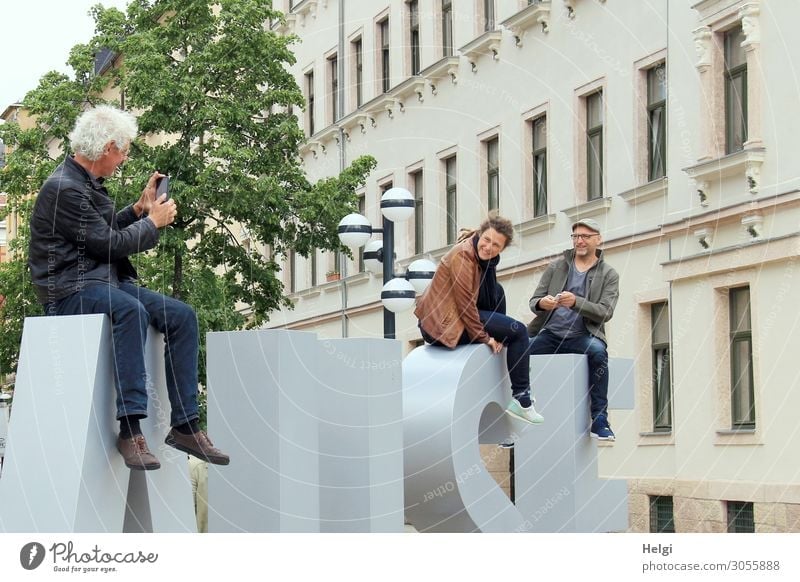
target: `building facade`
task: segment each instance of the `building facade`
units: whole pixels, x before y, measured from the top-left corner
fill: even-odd
[[[607,325],[610,355],[635,359],[636,409],[610,412],[617,442],[600,446],[601,473],[629,480],[630,531],[800,531],[800,469],[793,453],[800,445],[795,413],[800,407],[800,377],[794,365],[792,340],[800,336],[800,312],[792,303],[800,294],[800,118],[792,113],[800,86],[791,55],[800,54],[800,42],[786,26],[800,18],[800,3],[736,0],[614,2],[598,0],[433,0],[427,1],[283,0],[286,22],[272,25],[276,30],[297,35],[295,75],[309,103],[301,118],[309,139],[301,152],[311,180],[333,175],[359,155],[372,154],[379,163],[360,195],[362,214],[379,227],[381,193],[392,185],[407,188],[418,201],[414,219],[397,226],[395,236],[399,271],[417,257],[441,258],[462,227],[474,227],[495,207],[517,225],[517,239],[502,255],[498,275],[507,292],[509,313],[526,322],[532,317],[527,303],[546,265],[570,245],[570,225],[578,218],[593,218],[602,224],[606,260],[619,271],[621,296],[613,319]],[[381,281],[365,272],[361,262],[322,252],[311,258],[288,256],[282,276],[296,308],[274,314],[269,326],[315,331],[323,337],[382,336]],[[397,336],[410,350],[421,341],[414,318],[409,312],[397,315]]]

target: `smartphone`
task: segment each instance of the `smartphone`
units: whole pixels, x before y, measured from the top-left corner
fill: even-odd
[[[156,180],[156,198],[160,197],[163,193],[167,195],[166,199],[169,199],[169,176],[164,176]]]

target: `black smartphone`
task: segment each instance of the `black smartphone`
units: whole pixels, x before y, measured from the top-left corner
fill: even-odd
[[[156,198],[160,197],[163,193],[167,195],[166,199],[169,199],[169,176],[164,176],[157,179],[156,188]]]

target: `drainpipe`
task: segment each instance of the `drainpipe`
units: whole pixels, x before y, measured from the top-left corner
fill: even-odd
[[[339,117],[343,116],[345,105],[345,96],[343,87],[345,76],[345,4],[345,0],[338,0],[338,40],[337,75],[339,80],[337,97]],[[340,291],[341,313],[341,334],[344,339],[349,336],[347,311],[348,297],[346,279],[347,275],[346,271],[347,265],[346,257],[339,253]],[[343,129],[339,127],[339,170],[341,175],[346,166],[346,142]]]

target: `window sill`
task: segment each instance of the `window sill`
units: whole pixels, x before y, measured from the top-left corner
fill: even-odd
[[[290,14],[285,14],[285,22],[277,21],[271,26],[271,29],[280,35],[286,35],[294,33],[296,29],[297,19],[297,15],[289,13]]]
[[[305,18],[310,15],[311,17],[316,18],[317,12],[318,0],[301,0],[292,8],[291,12],[300,16],[301,18],[300,23],[301,27],[305,25]],[[326,0],[323,0],[323,8],[327,4]]]
[[[733,428],[731,429],[727,429],[717,430],[715,434],[722,435],[729,435],[750,434],[756,434],[756,429],[740,428],[742,429]]]
[[[761,434],[757,429],[717,429],[715,439],[713,444],[716,446],[742,446],[763,445]]]
[[[477,72],[477,61],[480,56],[491,53],[492,60],[499,60],[499,50],[502,37],[502,32],[498,30],[494,31],[489,31],[484,33],[471,42],[459,49],[459,51],[467,60],[470,63],[473,74]]]
[[[362,106],[363,110],[374,118],[381,112],[386,112],[389,118],[393,118],[395,114],[395,109],[399,109],[400,113],[404,110],[402,102],[398,98],[394,96],[392,90],[389,91],[391,92],[383,93]]]
[[[662,177],[627,191],[620,193],[619,196],[627,203],[635,205],[642,202],[665,197],[667,193],[667,177]]]
[[[420,72],[420,76],[424,78],[430,84],[432,94],[436,95],[437,91],[436,87],[439,80],[448,76],[453,84],[457,84],[458,78],[459,58],[456,56],[448,56],[441,59]]]
[[[525,236],[548,230],[557,222],[557,214],[546,214],[524,222],[519,225],[519,232],[521,236]]]
[[[527,6],[524,9],[502,22],[501,25],[508,29],[514,37],[517,46],[521,48],[524,36],[527,30],[540,23],[544,33],[549,32],[549,24],[551,8],[551,4],[550,0],[544,0],[544,1]]]
[[[425,79],[418,75],[416,76],[411,76],[403,82],[395,87],[392,92],[402,101],[409,97],[416,96],[419,102],[423,102],[424,100]]]
[[[729,154],[719,158],[704,161],[695,165],[682,169],[695,183],[701,206],[708,206],[711,186],[726,178],[737,176],[743,178],[747,189],[752,194],[757,194],[760,186],[760,169],[765,157],[765,148],[752,148]]]
[[[313,299],[321,294],[321,290],[319,285],[307,288],[299,291],[291,295],[291,299],[294,301],[299,300]]]
[[[652,431],[648,432],[640,432],[638,446],[674,446],[674,432],[670,431],[666,432],[659,432]]]
[[[581,218],[587,218],[604,214],[608,211],[612,204],[612,199],[608,197],[604,197],[562,210],[563,213],[573,222]]]

